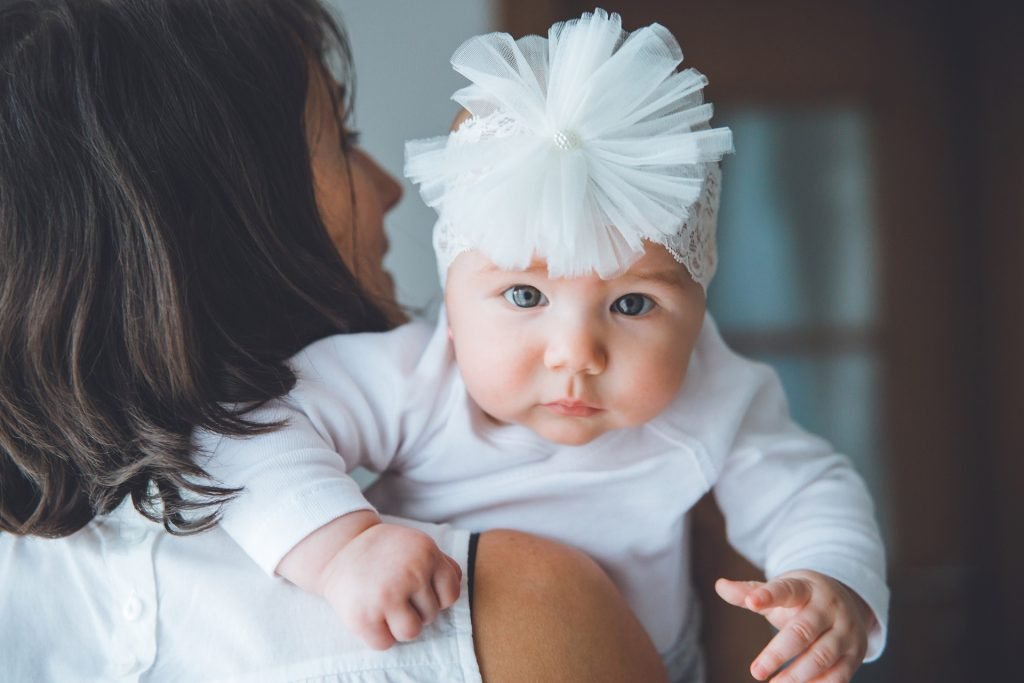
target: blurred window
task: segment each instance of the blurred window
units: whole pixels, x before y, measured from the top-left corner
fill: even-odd
[[[733,128],[737,154],[726,159],[718,230],[719,270],[709,289],[709,307],[729,344],[745,355],[772,364],[782,378],[795,419],[806,428],[829,439],[839,451],[849,456],[867,481],[878,504],[884,504],[879,406],[880,402],[879,361],[875,340],[878,265],[874,223],[870,129],[867,115],[853,108],[737,108],[718,112],[715,122]],[[885,510],[879,510],[882,526],[886,527]]]

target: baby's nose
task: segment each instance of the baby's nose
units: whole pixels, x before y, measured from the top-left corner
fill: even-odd
[[[545,352],[544,361],[547,368],[556,371],[563,371],[573,374],[583,374],[596,375],[604,371],[607,364],[607,353],[600,335],[589,329],[584,325],[579,325],[572,328],[563,330],[551,338]]]

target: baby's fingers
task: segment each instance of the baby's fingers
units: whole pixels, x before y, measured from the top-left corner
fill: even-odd
[[[799,607],[804,605],[811,599],[812,591],[810,583],[804,579],[787,577],[779,577],[767,582],[762,586],[752,591],[747,598],[746,605],[749,609],[760,611],[772,607]]]
[[[460,593],[462,572],[458,564],[451,558],[445,555],[443,561],[435,572],[432,579],[432,585],[441,609],[445,609],[451,606],[457,599]]]
[[[432,586],[428,586],[411,595],[411,602],[416,611],[419,615],[423,625],[428,625],[436,619],[437,615],[442,608],[439,602],[437,594]]]
[[[833,644],[820,642],[819,637],[830,627],[823,615],[806,610],[799,615],[790,620],[772,639],[755,659],[751,666],[751,675],[758,680],[764,680],[780,669],[785,663],[802,654],[801,660],[811,654],[811,664],[819,660],[823,663],[815,672],[819,673],[826,671],[838,659],[839,653]],[[804,677],[792,681],[806,681],[811,679]],[[776,680],[790,680],[785,678],[781,678]]]
[[[388,649],[395,644],[395,639],[386,622],[382,619],[376,619],[365,617],[355,621],[352,626],[355,631],[371,649],[378,650],[384,650]]]
[[[422,618],[411,602],[396,606],[387,612],[387,626],[395,640],[402,642],[412,641],[421,633],[424,623]]]
[[[849,683],[858,667],[851,656],[840,656],[830,666],[823,668],[815,661],[818,657],[812,652],[808,652],[789,666],[775,678],[771,679],[770,683]]]
[[[444,558],[451,567],[456,574],[459,581],[461,583],[462,575],[462,570],[458,562],[448,555],[444,555]]]
[[[849,683],[852,679],[859,665],[853,657],[843,657],[826,673],[818,677],[811,680],[810,683]]]
[[[736,581],[725,579],[718,579],[715,584],[715,589],[718,595],[729,604],[739,607],[746,607],[746,598],[755,590],[761,587],[764,583],[757,581]]]

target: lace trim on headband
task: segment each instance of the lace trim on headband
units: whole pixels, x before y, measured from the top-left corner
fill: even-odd
[[[676,261],[682,264],[689,272],[694,280],[706,290],[717,269],[716,227],[721,185],[721,173],[717,167],[708,173],[702,195],[692,209],[692,217],[688,220],[679,233],[671,236],[662,243]]]

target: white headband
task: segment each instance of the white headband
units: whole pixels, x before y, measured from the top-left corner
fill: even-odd
[[[450,262],[462,251],[476,248],[502,268],[526,268],[535,256],[546,260],[551,277],[569,277],[592,273],[612,278],[644,253],[644,240],[664,245],[705,289],[715,270],[714,236],[720,181],[717,161],[733,148],[729,129],[709,129],[712,106],[701,102],[705,77],[693,69],[676,72],[683,55],[674,37],[658,23],[627,34],[618,15],[598,10],[575,20],[554,24],[545,38],[529,35],[517,41],[502,32],[473,37],[455,51],[451,65],[473,83],[452,95],[472,116],[450,135],[407,143],[405,175],[419,185],[423,199],[440,214],[433,238],[443,280]]]

